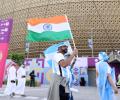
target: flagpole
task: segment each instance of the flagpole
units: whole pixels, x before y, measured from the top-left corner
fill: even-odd
[[[76,47],[72,34],[71,35],[74,48],[76,48]]]
[[[25,44],[25,48],[26,56],[28,59],[29,55],[29,51],[30,43],[26,41]]]
[[[75,41],[74,40],[71,29],[70,29],[70,33],[72,40],[74,49],[76,49]],[[67,16],[65,14],[65,17],[69,25],[70,28],[70,25],[71,24],[69,24]],[[78,58],[78,53],[76,57],[75,55],[75,58]]]
[[[93,47],[93,29],[91,29],[91,33],[92,45],[92,49],[91,47],[92,53],[92,57],[94,57],[94,56],[93,52],[94,54]]]
[[[76,47],[73,37],[71,30],[70,28],[70,33],[72,40],[74,48],[76,48]],[[69,24],[67,16],[65,14],[65,17],[70,27],[70,24]]]

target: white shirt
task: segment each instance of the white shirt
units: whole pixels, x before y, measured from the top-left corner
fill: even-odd
[[[22,76],[26,76],[26,72],[25,67],[24,69],[21,65],[17,72],[17,78],[22,78]]]
[[[61,53],[56,53],[53,58],[52,61],[52,65],[53,73],[57,73],[55,74],[60,75],[59,64],[60,61],[65,59],[64,55]],[[67,72],[66,68],[61,67],[62,71],[62,76],[65,77],[66,77]]]
[[[16,80],[16,68],[13,66],[11,66],[8,70],[8,76],[10,80]]]

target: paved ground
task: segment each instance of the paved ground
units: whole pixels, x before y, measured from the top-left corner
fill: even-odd
[[[40,86],[42,87],[37,87],[33,88],[27,87],[25,91],[26,96],[27,95],[26,97],[22,97],[18,95],[16,95],[16,96],[12,98],[8,96],[6,96],[3,94],[4,88],[4,86],[1,90],[0,88],[0,100],[46,100],[48,89],[49,86]],[[99,100],[98,98],[97,91],[96,87],[73,87],[79,91],[74,90],[73,94],[74,96],[74,100]],[[118,94],[117,96],[117,100],[120,100],[120,94]],[[120,91],[118,92],[120,93]]]

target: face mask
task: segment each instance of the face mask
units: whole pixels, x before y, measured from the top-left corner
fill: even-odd
[[[64,54],[68,52],[68,49],[66,48],[64,49],[63,50]]]

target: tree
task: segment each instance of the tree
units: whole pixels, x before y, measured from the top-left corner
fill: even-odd
[[[21,65],[23,63],[24,59],[24,55],[15,53],[11,53],[9,57],[11,59],[17,63],[17,64]]]

